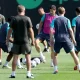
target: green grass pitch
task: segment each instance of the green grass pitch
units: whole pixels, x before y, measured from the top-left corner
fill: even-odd
[[[38,65],[34,68],[32,68],[32,73],[33,73],[35,78],[32,80],[80,80],[80,73],[78,71],[74,71],[73,68],[75,64],[74,63],[72,58],[70,54],[66,54],[63,49],[62,49],[59,55],[58,56],[58,70],[59,70],[58,74],[52,74],[53,72],[53,67],[50,67],[50,60],[51,62],[50,56],[50,52],[44,53],[44,54],[46,57],[46,63],[44,63],[46,64],[42,63]],[[10,79],[9,77],[11,72],[11,69],[2,69],[2,65],[0,65],[0,80],[12,80],[14,79]],[[14,80],[28,80],[26,77],[26,71],[28,70],[24,69],[16,69],[16,78]],[[32,52],[31,56],[39,56],[39,55],[36,51],[34,47],[32,48]],[[7,54],[3,52],[2,59],[2,63],[4,64]],[[10,61],[9,65],[11,66],[11,62],[13,61]],[[22,55],[20,55],[20,57],[25,57]]]

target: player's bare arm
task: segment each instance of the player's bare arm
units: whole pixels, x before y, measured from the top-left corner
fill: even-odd
[[[32,45],[35,45],[34,40],[34,32],[32,28],[32,27],[29,28],[30,36],[32,41]]]
[[[72,32],[72,28],[69,28],[70,35],[72,40],[74,44],[75,46],[76,44],[76,43],[73,31]]]
[[[6,39],[6,43],[8,43],[12,33],[12,28],[10,28],[8,32],[7,38]]]

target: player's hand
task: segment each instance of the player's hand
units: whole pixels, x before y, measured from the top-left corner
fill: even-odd
[[[32,41],[31,45],[34,46],[35,46],[35,41]]]
[[[11,37],[10,36],[9,40],[12,44],[14,41],[15,40]]]
[[[6,43],[7,47],[9,44],[9,40],[7,38]]]

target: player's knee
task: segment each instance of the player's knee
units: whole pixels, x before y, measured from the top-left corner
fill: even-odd
[[[39,40],[37,40],[39,39],[35,40],[35,46],[38,46],[39,44]]]

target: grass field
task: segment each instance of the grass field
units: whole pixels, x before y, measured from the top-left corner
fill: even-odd
[[[53,72],[53,67],[50,67],[50,52],[48,53],[44,53],[45,57],[46,55],[46,61],[48,62],[44,63],[46,64],[42,63],[39,65],[38,65],[34,68],[32,68],[32,73],[33,73],[35,78],[32,80],[79,80],[80,78],[80,73],[77,71],[75,71],[73,70],[74,64],[72,57],[71,58],[70,54],[65,54],[64,50],[62,49],[59,55],[58,56],[58,70],[59,70],[58,74],[52,74]],[[13,80],[11,79],[9,78],[11,71],[11,69],[2,69],[2,65],[0,65],[0,80]],[[14,80],[27,80],[26,75],[26,69],[17,69],[16,72],[16,78]],[[32,56],[39,56],[39,55],[36,51],[34,47],[32,49]],[[4,63],[7,55],[6,53],[3,53],[2,60],[3,64]],[[9,64],[11,67],[11,62]],[[21,57],[24,57],[22,54]]]

